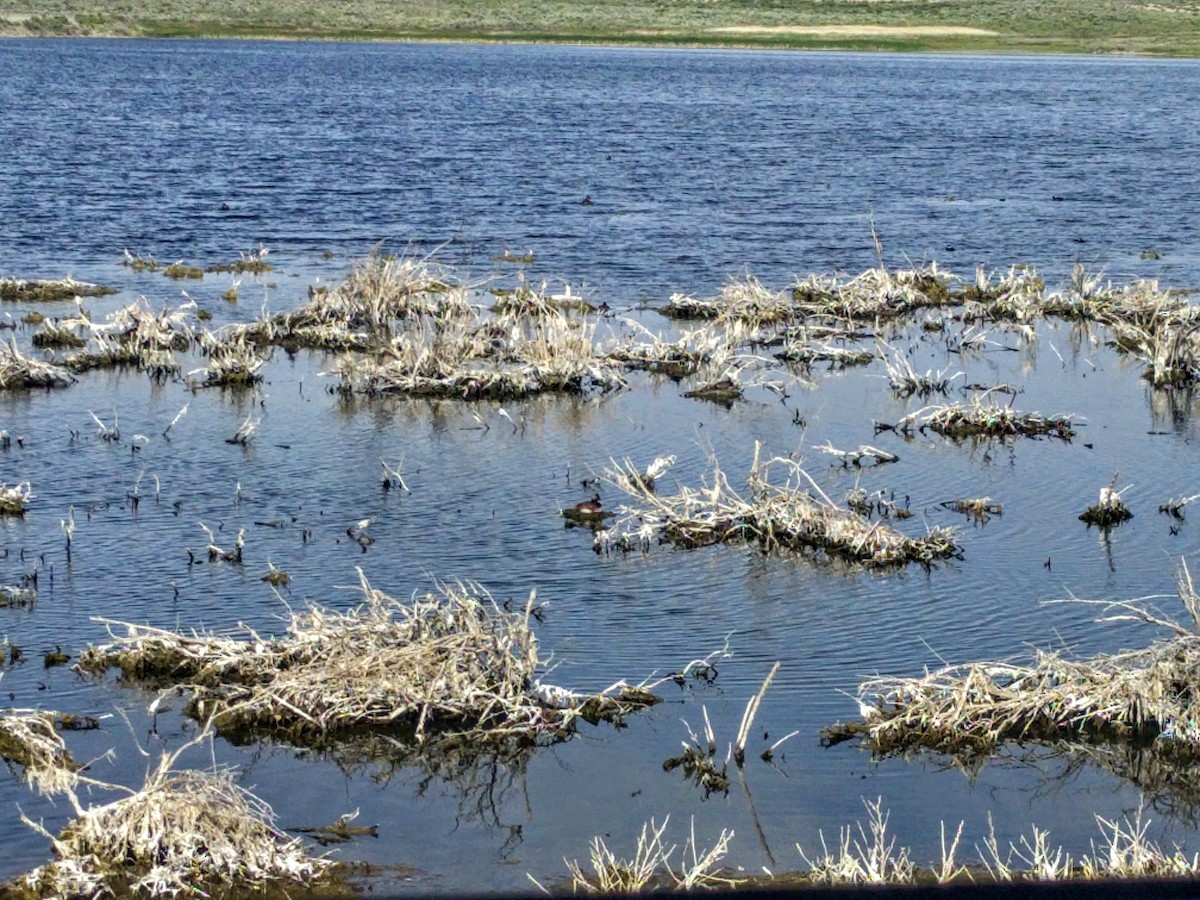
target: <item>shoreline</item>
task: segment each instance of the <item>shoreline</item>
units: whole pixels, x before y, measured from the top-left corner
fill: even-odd
[[[770,50],[1052,56],[1074,55],[1117,58],[1200,59],[1200,30],[1181,27],[1167,40],[1151,34],[1057,35],[996,30],[985,23],[908,22],[901,24],[884,21],[714,24],[687,30],[667,26],[645,27],[640,23],[609,30],[571,30],[530,21],[524,28],[464,27],[449,26],[396,28],[370,22],[358,28],[283,23],[165,20],[132,20],[101,14],[84,17],[0,13],[0,39],[77,38],[111,39],[256,40],[311,42],[521,44],[744,50]]]

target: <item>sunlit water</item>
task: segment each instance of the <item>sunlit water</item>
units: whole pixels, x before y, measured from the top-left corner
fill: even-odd
[[[276,353],[259,394],[194,393],[135,374],[90,373],[66,391],[0,394],[0,427],[25,440],[0,453],[0,482],[31,481],[36,496],[25,519],[4,519],[0,584],[39,569],[40,600],[32,610],[0,609],[0,629],[29,656],[0,682],[13,704],[108,716],[103,731],[67,736],[98,777],[135,783],[146,765],[136,747],[156,753],[193,729],[171,712],[146,719],[147,695],[39,665],[55,644],[74,654],[106,634],[96,616],[187,628],[274,627],[287,608],[259,579],[271,563],[292,574],[288,604],[354,605],[358,566],[377,587],[402,598],[440,578],[477,579],[498,597],[549,603],[538,636],[557,668],[549,680],[585,690],[672,670],[729,642],[716,684],[664,691],[668,701],[617,731],[603,726],[474,786],[376,766],[346,766],[279,747],[215,748],[289,825],[321,825],[355,808],[381,835],[339,848],[337,858],[404,866],[413,890],[519,889],[560,876],[597,833],[626,855],[643,820],[670,815],[676,843],[692,818],[701,843],[734,828],[731,864],[753,871],[798,868],[795,841],[811,848],[879,796],[918,861],[935,857],[939,822],[966,819],[965,847],[985,834],[989,811],[1004,841],[1038,824],[1077,853],[1098,835],[1091,814],[1115,817],[1139,804],[1137,789],[1090,768],[1061,778],[1065,763],[989,764],[971,780],[935,758],[875,763],[848,745],[822,750],[817,730],[857,714],[852,695],[863,676],[1022,653],[1030,644],[1090,652],[1145,643],[1148,631],[1093,623],[1094,609],[1041,601],[1170,594],[1179,558],[1197,559],[1200,530],[1156,514],[1160,502],[1199,491],[1194,398],[1154,392],[1093,333],[1047,325],[1030,348],[1006,333],[980,355],[949,355],[940,337],[911,338],[914,365],[1021,384],[1018,408],[1078,416],[1078,438],[976,445],[872,433],[922,404],[890,395],[880,367],[814,373],[785,400],[761,390],[729,409],[682,398],[683,386],[632,376],[630,390],[584,399],[547,398],[507,407],[517,430],[492,405],[468,406],[393,399],[347,403],[328,393],[330,357]],[[121,42],[0,41],[1,277],[77,277],[113,284],[123,293],[84,304],[98,318],[138,296],[174,306],[183,288],[223,322],[299,305],[314,281],[335,281],[375,246],[435,255],[473,278],[493,274],[502,251],[534,252],[529,277],[559,279],[619,310],[681,291],[704,296],[745,271],[778,288],[809,272],[856,271],[877,264],[872,222],[889,265],[932,260],[962,275],[1026,261],[1060,282],[1077,261],[1121,281],[1152,276],[1175,288],[1200,283],[1199,67],[1192,63],[603,50],[572,48]],[[557,510],[589,495],[579,482],[617,459],[678,454],[672,478],[695,485],[714,454],[735,482],[748,471],[756,440],[767,454],[798,454],[824,491],[893,489],[920,513],[905,526],[960,525],[965,558],[927,570],[871,574],[733,547],[597,557],[585,529],[565,529]],[[783,665],[760,711],[743,783],[711,798],[660,766],[708,711],[721,744],[733,740],[744,705],[776,659]],[[263,244],[278,268],[259,282],[245,278],[236,307],[219,299],[229,276],[182,283],[120,267],[121,250],[210,265]],[[19,822],[16,808],[56,829],[69,813],[7,776],[0,784],[5,877],[47,859],[49,843]],[[1115,473],[1136,518],[1104,538],[1075,519]],[[900,454],[900,463],[861,471],[837,468],[815,446],[853,447],[866,440]],[[206,544],[200,521],[229,543],[246,527],[246,565],[187,563]],[[1004,504],[1004,514],[977,528],[939,502],[986,495]],[[1198,843],[1186,811],[1157,814],[1155,836]],[[379,490],[380,459],[401,460],[411,494]],[[347,525],[370,516],[376,543],[365,553],[344,537]],[[250,413],[263,420],[250,448],[224,442]],[[121,442],[99,441],[90,412],[121,428]],[[78,527],[69,561],[59,523],[73,506]],[[757,753],[794,729],[770,766]],[[190,410],[166,439],[161,433],[186,401]]]

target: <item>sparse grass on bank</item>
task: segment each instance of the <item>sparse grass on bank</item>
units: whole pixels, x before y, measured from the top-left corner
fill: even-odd
[[[643,0],[603,0],[586,4],[555,0],[447,0],[435,4],[411,0],[357,0],[353,3],[324,4],[311,0],[286,0],[276,3],[241,3],[236,0],[152,0],[143,4],[125,0],[36,0],[30,3],[0,0],[0,34],[381,40],[520,41],[906,51],[1063,52],[1200,56],[1200,1],[1178,0],[1169,4],[1071,0],[1035,4],[1020,0],[959,1],[924,5],[805,0],[785,5],[750,5],[733,0],[647,2]]]

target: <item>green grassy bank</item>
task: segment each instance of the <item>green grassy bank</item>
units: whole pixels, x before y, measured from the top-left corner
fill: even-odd
[[[332,4],[322,0],[34,0],[0,0],[0,34],[383,40],[539,41],[693,46],[926,51],[1043,52],[1200,56],[1200,0],[922,0],[544,0],[349,0]]]

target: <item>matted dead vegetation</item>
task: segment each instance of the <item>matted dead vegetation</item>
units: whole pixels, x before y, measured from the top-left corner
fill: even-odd
[[[924,407],[906,415],[894,425],[876,423],[876,430],[893,430],[909,436],[915,430],[922,432],[929,430],[957,441],[972,438],[1004,438],[1018,436],[1032,437],[1049,436],[1068,441],[1076,434],[1070,415],[1046,416],[1040,413],[1021,412],[1012,408],[975,399],[970,404],[956,403]]]
[[[178,373],[181,368],[174,354],[189,349],[194,337],[191,319],[197,304],[189,300],[173,310],[165,307],[157,313],[152,310],[144,297],[108,315],[102,323],[95,323],[81,311],[78,323],[88,331],[88,340],[81,351],[66,358],[62,364],[73,372],[128,366],[147,372],[153,378],[165,378]]]
[[[871,750],[883,755],[923,748],[968,759],[992,753],[1006,741],[1149,742],[1195,758],[1200,756],[1200,599],[1185,566],[1179,572],[1178,596],[1191,620],[1186,627],[1161,616],[1142,601],[1103,601],[1104,621],[1136,621],[1154,624],[1171,634],[1143,648],[1072,660],[1057,652],[1037,650],[1030,661],[989,661],[947,666],[918,677],[882,677],[866,680],[858,689],[863,725],[833,732],[832,742],[859,732]]]
[[[568,738],[580,720],[616,719],[658,701],[650,684],[629,685],[622,681],[597,694],[578,694],[540,682],[537,642],[531,626],[534,595],[519,613],[502,610],[480,585],[463,583],[439,584],[435,590],[404,604],[371,587],[360,572],[363,605],[344,613],[316,607],[292,614],[283,637],[266,638],[247,628],[237,635],[184,634],[133,624],[107,623],[126,632],[112,642],[85,650],[80,659],[81,669],[98,674],[118,667],[128,682],[179,686],[190,696],[184,711],[198,720],[211,720],[220,731],[270,733],[303,745],[354,729],[408,726],[418,741],[448,733],[485,743],[516,736],[534,743]]]
[[[30,482],[22,482],[12,486],[0,482],[0,516],[20,516],[24,515],[28,503],[33,495]]]
[[[24,886],[47,898],[134,894],[151,896],[206,895],[215,888],[261,889],[272,882],[312,885],[332,862],[307,855],[299,838],[288,839],[276,826],[270,805],[236,783],[230,769],[182,770],[175,768],[181,754],[210,735],[207,731],[172,753],[163,755],[137,791],[110,785],[101,786],[129,794],[111,802],[85,807],[72,787],[64,791],[76,815],[56,836],[23,816],[25,822],[51,840],[55,860],[28,873],[22,880]]]
[[[0,345],[0,389],[58,388],[67,386],[74,381],[72,375],[61,367],[45,361],[26,356],[20,352],[14,340],[10,338],[8,345]]]
[[[115,288],[93,283],[76,280],[70,277],[61,279],[39,280],[9,279],[0,279],[0,300],[15,302],[46,302],[73,299],[77,297],[90,297],[103,296],[118,293]]]
[[[0,711],[0,758],[21,767],[26,781],[42,794],[60,794],[77,784],[80,767],[71,757],[61,736],[55,726],[63,717],[54,712],[16,708]]]
[[[766,552],[799,551],[848,562],[880,567],[927,564],[961,554],[953,530],[936,528],[919,537],[908,536],[880,521],[870,523],[857,513],[832,501],[794,460],[778,457],[760,463],[758,443],[744,496],[733,488],[714,458],[712,472],[700,488],[681,487],[673,496],[650,490],[636,479],[637,470],[612,473],[605,479],[630,497],[612,526],[596,534],[596,551],[648,549],[654,541],[688,549],[723,543],[754,542]],[[771,470],[786,472],[783,484],[771,484]]]

